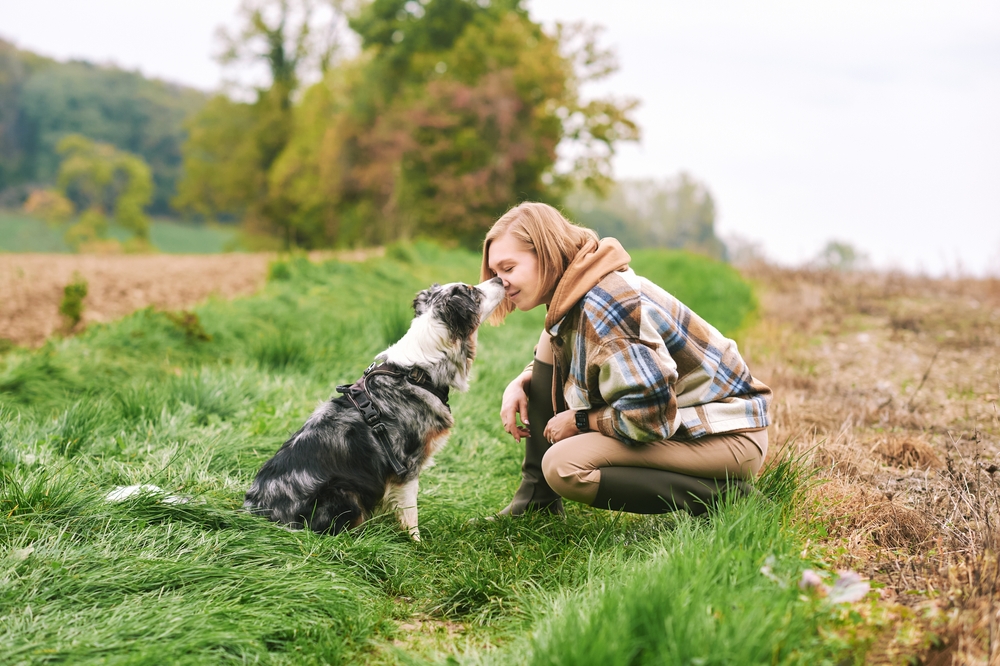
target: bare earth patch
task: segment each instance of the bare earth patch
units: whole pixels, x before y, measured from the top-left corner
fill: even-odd
[[[0,337],[19,345],[38,346],[65,325],[57,309],[63,297],[63,289],[78,274],[88,282],[88,293],[85,299],[81,328],[91,323],[111,321],[149,305],[164,310],[178,310],[190,307],[212,296],[226,299],[252,294],[264,284],[269,263],[278,256],[272,253],[233,254],[212,255],[130,255],[0,254]],[[309,256],[313,259],[336,256],[343,259],[360,260],[376,251],[347,253],[316,253]]]

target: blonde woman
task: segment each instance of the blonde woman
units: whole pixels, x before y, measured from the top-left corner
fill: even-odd
[[[521,484],[512,501],[499,515],[518,515],[530,509],[562,513],[562,498],[601,508],[639,513],[659,513],[683,509],[698,515],[729,489],[748,490],[743,481],[756,475],[766,455],[770,389],[752,377],[734,342],[665,291],[629,269],[630,256],[614,238],[599,239],[594,231],[572,224],[550,205],[528,202],[511,209],[492,226],[484,241],[482,279],[501,277],[507,295],[490,320],[499,325],[514,308],[525,311],[544,305],[548,311],[532,363],[504,390],[500,415],[505,430],[517,441],[526,440]]]

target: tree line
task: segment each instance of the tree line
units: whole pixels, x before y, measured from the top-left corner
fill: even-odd
[[[190,122],[184,162],[185,172],[175,203],[180,210],[206,216],[229,215],[241,217],[249,228],[285,239],[286,244],[305,247],[383,243],[406,236],[445,237],[474,247],[492,222],[510,206],[527,199],[560,203],[565,192],[577,182],[600,191],[610,183],[610,160],[619,142],[638,139],[638,128],[630,115],[637,102],[610,98],[583,100],[580,84],[615,71],[614,55],[598,46],[595,31],[579,26],[563,26],[551,35],[530,19],[520,0],[471,1],[467,0],[375,0],[349,13],[338,2],[332,5],[333,20],[341,15],[360,41],[360,55],[344,58],[329,42],[312,38],[322,32],[308,19],[324,5],[308,0],[243,3],[240,30],[227,34],[229,60],[258,60],[269,66],[269,85],[256,88],[249,102],[216,95]],[[309,86],[301,85],[307,67],[319,65],[321,80]],[[576,158],[560,169],[558,150],[571,145]]]
[[[136,155],[147,164],[151,172],[153,188],[148,205],[150,213],[170,214],[182,167],[182,148],[186,135],[184,123],[206,103],[208,95],[192,88],[144,78],[140,73],[79,61],[62,63],[18,48],[0,38],[0,205],[12,207],[21,203],[32,189],[56,183],[63,155],[58,150],[60,142],[68,135],[77,134]]]
[[[149,237],[141,209],[205,219],[240,221],[249,238],[278,239],[283,246],[305,248],[378,244],[403,238],[433,237],[475,247],[497,216],[522,200],[538,200],[561,206],[573,218],[631,246],[685,247],[722,258],[725,250],[714,234],[714,203],[706,188],[686,175],[665,183],[612,181],[611,160],[622,141],[637,141],[640,133],[633,116],[637,100],[584,97],[580,88],[617,70],[614,52],[599,45],[599,28],[574,23],[543,31],[518,0],[372,0],[355,5],[349,0],[244,0],[233,25],[220,29],[221,61],[235,68],[257,65],[267,73],[258,85],[211,96],[121,70],[79,62],[59,63],[0,43],[0,192],[48,182],[57,187],[28,200],[29,207],[49,217],[80,215],[75,238],[86,241],[100,236],[109,219],[134,230],[139,248]],[[128,191],[126,207],[118,207],[114,198]],[[356,50],[343,48],[351,35],[360,44]],[[149,165],[146,174],[126,153]]]

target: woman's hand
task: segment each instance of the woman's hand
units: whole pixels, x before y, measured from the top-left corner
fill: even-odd
[[[520,442],[521,437],[526,437],[530,435],[528,428],[528,409],[526,389],[531,378],[531,371],[525,371],[511,382],[505,390],[503,394],[501,410],[501,420],[505,431],[512,435],[516,441]],[[519,425],[516,420],[519,415],[523,426]]]
[[[566,410],[553,416],[548,422],[544,431],[544,436],[549,443],[555,443],[564,439],[580,434],[575,421],[575,412],[572,410]]]

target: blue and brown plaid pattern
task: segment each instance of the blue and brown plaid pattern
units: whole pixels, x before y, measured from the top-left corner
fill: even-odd
[[[600,409],[599,428],[602,433],[629,443],[695,438],[707,435],[767,426],[771,389],[753,378],[733,342],[675,298],[656,285],[628,270],[607,275],[560,321],[550,328],[554,341],[555,364],[564,390],[561,401],[569,409]]]

